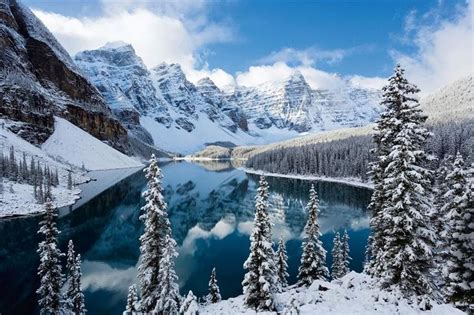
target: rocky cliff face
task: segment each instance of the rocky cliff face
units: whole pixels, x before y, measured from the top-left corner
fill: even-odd
[[[44,135],[50,134],[53,128],[52,114],[65,117],[99,139],[107,141],[116,148],[122,151],[127,151],[129,147],[126,129],[116,119],[112,118],[110,111],[103,98],[97,90],[80,72],[68,54],[41,22],[34,15],[30,10],[14,0],[0,0],[0,78],[0,113],[7,118],[19,120],[24,123],[26,130],[35,130],[37,136],[29,134],[29,141],[41,143],[44,139]],[[49,123],[39,130],[32,124],[37,118],[46,116],[50,118],[42,118]],[[17,130],[21,136],[25,134],[24,130]]]
[[[364,125],[374,120],[379,114],[378,104],[380,97],[380,91],[360,89],[352,86],[348,83],[334,91],[322,90],[313,90],[299,72],[279,82],[266,83],[256,87],[238,87],[227,96],[229,100],[234,99],[244,111],[252,125],[261,130],[273,127],[301,132],[316,131]]]

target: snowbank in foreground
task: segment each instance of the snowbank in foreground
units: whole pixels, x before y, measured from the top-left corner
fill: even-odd
[[[41,147],[44,151],[60,160],[78,167],[84,165],[87,170],[97,170],[138,167],[143,166],[140,162],[135,160],[116,150],[69,122],[56,116],[55,131]]]
[[[398,314],[409,315],[413,314],[434,315],[455,315],[464,313],[450,305],[434,305],[430,311],[421,311],[417,305],[410,304],[397,292],[388,292],[379,290],[373,280],[366,275],[352,272],[340,279],[330,282],[316,281],[308,288],[299,288],[291,287],[282,293],[276,294],[275,298],[278,314],[286,314],[293,306],[301,314],[330,314],[334,315],[345,314],[375,315],[384,314]],[[244,306],[243,295],[213,304],[201,307],[200,314],[257,314],[254,310],[249,309]],[[258,314],[276,314],[273,312],[266,312]],[[294,312],[290,314],[298,314]]]
[[[238,169],[240,169],[247,173],[252,174],[262,175],[272,177],[277,177],[297,179],[306,180],[331,182],[340,183],[352,186],[368,188],[373,190],[373,183],[368,183],[362,182],[357,178],[337,178],[325,177],[309,175],[282,174],[278,173],[273,173],[241,167]]]

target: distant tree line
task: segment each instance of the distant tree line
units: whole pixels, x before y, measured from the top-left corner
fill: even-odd
[[[246,167],[273,173],[289,174],[312,175],[328,177],[346,177],[359,178],[363,181],[367,181],[368,177],[369,163],[373,162],[374,157],[370,152],[375,148],[371,135],[366,136],[355,136],[344,139],[321,143],[309,144],[299,146],[279,148],[257,154],[249,158],[246,163]],[[432,124],[429,129],[434,135],[428,140],[426,151],[433,154],[436,158],[433,162],[433,169],[438,168],[441,163],[450,156],[455,156],[458,151],[463,155],[467,164],[472,162],[474,143],[474,120],[469,120],[458,122]]]

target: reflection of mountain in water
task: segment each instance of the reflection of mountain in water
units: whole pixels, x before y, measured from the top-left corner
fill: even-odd
[[[228,282],[223,289],[225,295],[234,295],[239,292],[243,258],[248,254],[248,235],[251,231],[254,212],[254,201],[258,177],[235,169],[227,162],[222,165],[214,162],[206,167],[184,162],[162,164],[164,176],[163,185],[174,236],[180,247],[177,268],[183,290],[193,289],[198,293],[206,290],[209,265],[223,259],[234,264],[232,268],[227,265],[227,274],[221,271],[222,282]],[[60,219],[60,245],[64,251],[68,239],[73,239],[78,251],[83,257],[84,284],[87,304],[91,314],[120,313],[123,309],[127,287],[135,277],[135,267],[139,258],[139,240],[143,227],[139,219],[140,207],[143,201],[140,195],[147,184],[141,171],[104,192],[83,206]],[[27,314],[35,312],[37,298],[35,292],[38,282],[36,271],[38,260],[36,252],[38,217],[0,220],[0,282],[0,310],[4,313]],[[323,234],[346,227],[351,230],[367,229],[368,217],[365,209],[371,194],[368,190],[339,184],[317,182],[316,187],[320,196],[322,212],[320,217]],[[275,239],[281,235],[287,240],[299,241],[306,218],[305,208],[310,182],[300,180],[279,178],[268,178],[270,186],[270,208]],[[300,248],[295,242],[293,248]],[[293,250],[293,255],[299,254]]]
[[[174,163],[166,165],[163,169],[165,175],[164,184],[166,188],[165,193],[175,238],[181,245],[191,227],[197,226],[203,230],[210,231],[223,218],[233,217],[237,224],[253,221],[254,201],[258,176],[247,174],[232,168],[223,169],[219,172],[211,172],[201,167],[188,163]],[[370,190],[344,185],[317,181],[315,184],[321,200],[321,224],[323,232],[355,227],[367,228],[367,219],[366,206],[370,198]],[[299,237],[306,219],[305,208],[311,183],[307,181],[292,179],[269,177],[269,181],[271,193],[270,198],[270,209],[274,223],[280,227],[284,226],[291,237]]]

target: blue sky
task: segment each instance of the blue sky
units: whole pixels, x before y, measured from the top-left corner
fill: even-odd
[[[325,0],[311,1],[229,0],[225,1],[183,0],[177,2],[92,0],[88,1],[53,1],[25,0],[24,3],[31,7],[72,54],[84,49],[95,49],[107,41],[120,39],[120,31],[114,32],[118,27],[127,28],[123,40],[132,43],[149,68],[161,61],[180,63],[191,78],[207,74],[217,81],[229,81],[226,75],[250,85],[262,81],[254,76],[265,76],[261,68],[251,77],[241,76],[241,80],[237,76],[251,71],[251,67],[265,66],[269,76],[286,73],[288,68],[306,71],[314,85],[332,84],[330,76],[323,78],[325,74],[343,77],[384,78],[389,75],[394,63],[402,61],[414,68],[426,63],[433,63],[431,55],[442,56],[446,51],[425,51],[429,49],[440,50],[449,48],[467,51],[455,67],[460,69],[472,66],[472,19],[468,19],[472,11],[472,1],[458,0],[431,1],[425,0],[403,0],[343,1]],[[463,46],[454,46],[449,42],[439,43],[441,37],[444,41],[450,26],[457,27],[460,37],[466,41]],[[142,9],[152,15],[144,14],[134,19],[133,14]],[[453,55],[449,62],[439,61],[449,65],[461,56]],[[465,74],[457,69],[448,79]],[[436,73],[433,69],[425,69],[425,75]],[[276,64],[280,67],[278,71],[268,68]],[[117,27],[105,27],[116,23]],[[128,12],[127,18],[123,16],[123,12]],[[88,34],[88,29],[93,29],[92,34]],[[142,41],[134,37],[143,37]]]

